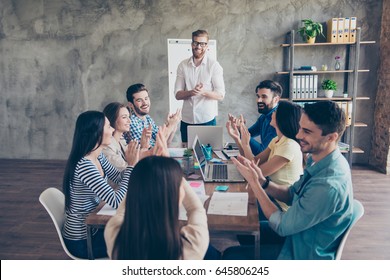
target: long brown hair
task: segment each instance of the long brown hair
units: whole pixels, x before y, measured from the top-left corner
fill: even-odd
[[[98,111],[87,111],[80,114],[77,119],[74,133],[72,146],[71,150],[65,169],[63,181],[63,191],[65,195],[65,205],[67,210],[70,205],[70,186],[73,179],[77,163],[81,158],[85,156],[92,151],[97,149],[101,145],[103,137],[104,127],[105,121],[105,117],[103,113]]]
[[[152,156],[143,159],[136,165],[130,178],[126,200],[126,207],[124,221],[116,239],[113,251],[113,258],[130,260],[133,259],[140,260],[144,259],[165,260],[178,260],[182,255],[182,245],[180,233],[179,217],[179,207],[180,187],[182,179],[182,171],[179,163],[175,160],[170,158],[157,156]]]

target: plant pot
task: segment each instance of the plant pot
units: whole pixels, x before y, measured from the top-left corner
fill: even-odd
[[[193,156],[187,156],[182,158],[182,168],[185,175],[187,176],[193,173],[194,173],[194,163]]]
[[[314,44],[315,42],[316,37],[307,37],[307,43],[310,44]]]
[[[325,97],[328,98],[332,98],[334,93],[334,91],[332,90],[325,90]]]

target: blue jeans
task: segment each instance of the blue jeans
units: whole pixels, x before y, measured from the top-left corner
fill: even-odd
[[[216,126],[216,118],[215,118],[210,121],[205,123],[196,124],[192,124],[186,123],[182,121],[181,122],[180,128],[181,134],[181,139],[183,143],[188,142],[188,136],[187,127],[190,126]]]
[[[79,258],[88,259],[87,239],[79,240],[71,240],[64,238],[63,238],[67,248],[68,249],[70,253]],[[93,254],[94,258],[103,258],[108,256],[107,254],[107,250],[104,238],[104,229],[98,229],[98,230],[92,237],[92,242]]]

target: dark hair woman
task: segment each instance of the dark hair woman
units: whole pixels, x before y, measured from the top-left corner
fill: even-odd
[[[108,146],[103,149],[103,153],[110,162],[113,165],[119,170],[125,169],[128,165],[125,157],[125,153],[127,148],[126,140],[123,138],[123,134],[129,131],[130,127],[130,118],[129,111],[126,106],[118,102],[109,103],[104,109],[103,112],[109,121],[112,127],[115,129],[112,136],[111,142]]]
[[[270,125],[275,128],[277,135],[270,143],[266,149],[254,157],[251,151],[249,144],[250,135],[247,128],[243,124],[240,129],[242,146],[246,158],[255,160],[259,165],[264,175],[265,176],[269,176],[270,179],[278,184],[285,184],[290,185],[299,179],[300,175],[303,174],[303,156],[298,142],[296,138],[299,128],[299,123],[302,112],[302,108],[295,103],[287,101],[279,101],[278,108],[273,112]],[[287,210],[289,208],[285,204],[280,202],[279,205],[283,210]]]
[[[94,111],[88,111],[79,115],[77,119],[71,152],[65,168],[63,183],[63,191],[65,195],[65,209],[66,217],[62,232],[65,243],[69,251],[78,258],[88,258],[87,247],[87,231],[85,222],[86,216],[94,210],[102,200],[116,209],[124,197],[128,187],[128,183],[133,167],[138,160],[137,147],[133,145],[126,154],[130,164],[122,173],[112,166],[102,153],[102,149],[110,144],[113,130],[108,120],[102,112]],[[107,256],[105,243],[102,230],[94,231],[92,239],[93,251],[95,257],[102,257]],[[106,182],[109,179],[120,185],[116,191]]]
[[[189,259],[203,259],[207,250],[209,242],[209,237],[206,212],[201,202],[189,185],[183,178],[181,167],[177,161],[170,158],[158,156],[152,156],[140,160],[134,169],[128,185],[129,194],[125,203],[121,203],[116,214],[108,223],[105,230],[105,238],[109,256],[114,259],[134,259],[139,260],[143,259],[166,260]],[[185,226],[181,227],[179,221],[179,207],[182,202],[187,212],[188,221]]]

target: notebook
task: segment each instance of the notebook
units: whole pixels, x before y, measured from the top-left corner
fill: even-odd
[[[201,144],[205,145],[209,144],[211,145],[213,150],[222,150],[223,148],[223,127],[221,126],[188,126],[187,130],[188,134],[188,147],[193,147],[194,140],[196,135],[197,135],[199,139]]]
[[[229,163],[225,164],[212,164],[206,161],[204,153],[198,137],[195,136],[193,147],[194,154],[199,164],[200,169],[202,177],[205,182],[244,182],[245,180],[236,168],[234,164]]]

